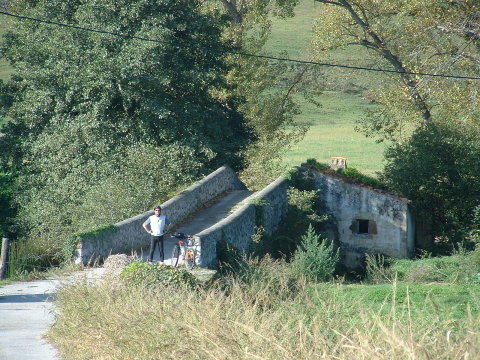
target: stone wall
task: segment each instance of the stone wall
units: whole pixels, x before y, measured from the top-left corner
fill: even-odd
[[[199,242],[201,256],[197,265],[204,267],[215,267],[217,260],[217,243],[221,241],[225,241],[231,244],[241,251],[246,252],[250,246],[251,237],[255,232],[255,205],[251,203],[246,203],[228,217],[209,228],[197,234],[196,237]]]
[[[263,226],[268,234],[270,234],[277,229],[280,222],[286,213],[288,201],[287,194],[287,180],[282,177],[280,177],[264,189],[251,197],[248,202],[237,209],[228,217],[209,228],[196,235],[200,245],[201,257],[198,265],[205,267],[215,267],[217,258],[216,248],[218,241],[225,241],[241,251],[247,252],[251,243],[252,235],[255,234],[257,224]]]
[[[347,266],[354,267],[362,261],[365,253],[378,253],[399,258],[406,258],[412,256],[414,245],[414,223],[410,212],[408,200],[364,186],[350,183],[339,177],[312,171],[318,189],[326,211],[336,219],[336,236],[340,243],[345,257],[344,261]]]
[[[288,206],[288,201],[287,192],[288,184],[287,180],[282,177],[280,177],[265,188],[256,194],[255,198],[257,199],[256,203],[257,218],[257,222],[262,225],[265,231],[268,235],[272,234],[278,227],[281,218],[286,214]]]
[[[85,264],[91,261],[104,258],[111,254],[122,253],[129,253],[149,246],[151,236],[141,229],[142,224],[148,216],[153,215],[153,210],[144,213],[118,223],[108,230],[98,233],[93,236],[80,236],[78,240],[78,245],[75,256],[77,263]],[[225,165],[171,199],[162,204],[162,213],[168,216],[172,224],[178,224],[198,209],[205,203],[226,192],[232,190],[241,190],[246,189],[244,184],[240,181],[232,169]]]

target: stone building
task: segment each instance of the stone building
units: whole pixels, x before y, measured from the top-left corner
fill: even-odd
[[[399,258],[408,258],[413,255],[415,243],[415,225],[410,206],[410,200],[389,194],[365,185],[357,184],[331,171],[324,172],[302,168],[306,171],[310,171],[314,178],[316,186],[320,190],[324,208],[334,221],[329,226],[328,237],[337,239],[343,251],[345,265],[352,267],[359,265],[363,260],[366,253],[386,255]]]

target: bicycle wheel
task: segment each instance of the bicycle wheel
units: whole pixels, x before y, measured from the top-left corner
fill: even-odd
[[[191,270],[195,265],[195,251],[192,249],[187,249],[185,259],[185,265],[188,270]]]
[[[171,264],[172,267],[177,267],[179,258],[180,256],[181,250],[179,245],[177,244],[176,243],[172,251]]]

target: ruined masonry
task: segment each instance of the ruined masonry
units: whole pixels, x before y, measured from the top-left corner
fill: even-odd
[[[323,172],[308,168],[298,167],[299,171],[309,172],[314,179],[316,188],[320,190],[322,203],[326,213],[330,215],[331,220],[328,227],[328,237],[336,240],[342,249],[343,263],[348,267],[352,268],[362,264],[366,254],[381,254],[398,258],[408,258],[413,255],[415,242],[415,224],[411,209],[409,200],[364,185],[352,183],[343,177],[339,176],[334,172]]]

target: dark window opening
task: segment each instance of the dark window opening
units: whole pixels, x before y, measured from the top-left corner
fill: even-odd
[[[358,233],[361,234],[368,234],[369,232],[369,220],[357,220],[358,222]]]

